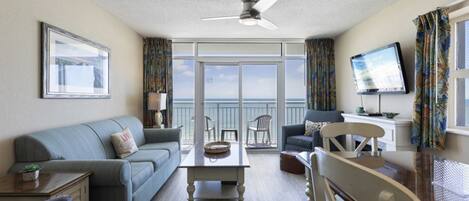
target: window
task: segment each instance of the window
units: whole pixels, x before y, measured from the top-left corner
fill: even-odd
[[[452,38],[456,39],[452,41],[450,55],[450,63],[449,97],[450,97],[448,106],[449,112],[449,127],[452,128],[456,127],[463,128],[469,128],[469,16],[452,19]]]
[[[302,41],[293,42],[279,41],[266,41],[254,42],[247,40],[219,42],[193,42],[185,40],[173,41],[173,126],[182,126],[182,139],[185,147],[189,147],[194,141],[194,110],[195,68],[203,68],[205,78],[204,89],[205,97],[213,107],[205,115],[211,118],[218,134],[224,128],[232,128],[239,124],[239,117],[240,105],[231,103],[239,100],[226,94],[239,91],[234,89],[228,90],[233,83],[236,87],[241,82],[243,116],[243,121],[252,120],[262,114],[269,114],[273,117],[272,124],[272,146],[276,147],[278,127],[279,123],[286,124],[298,124],[302,122],[304,117],[306,97],[305,74],[305,47]],[[234,79],[237,72],[220,71],[221,64],[234,65],[242,69],[242,79]],[[278,95],[285,94],[285,104],[279,105]],[[278,111],[285,112],[285,118],[278,118]],[[245,123],[243,127],[238,134],[245,136]],[[209,103],[204,105],[209,107]],[[215,72],[219,74],[210,74]]]

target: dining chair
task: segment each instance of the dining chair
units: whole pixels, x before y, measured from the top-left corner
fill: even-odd
[[[351,134],[360,136],[366,138],[355,148],[354,152],[360,152],[367,144],[371,140],[372,151],[374,152],[378,151],[378,138],[384,136],[384,129],[376,125],[365,123],[339,122],[341,123],[330,123],[321,128],[320,133],[323,139],[323,148],[328,151],[330,151],[330,141],[342,152],[347,150],[337,141],[335,137],[343,135]]]
[[[316,168],[311,168],[311,172],[315,185],[313,186],[315,198],[316,201],[336,201],[339,196],[335,193],[334,189],[344,193],[349,197],[356,201],[420,201],[420,199],[412,192],[403,185],[376,171],[348,160],[337,155],[332,152],[326,151],[322,148],[316,147],[314,152],[311,156],[311,164]]]
[[[264,143],[264,138],[266,133],[267,135],[267,139],[265,143],[267,144],[271,144],[271,138],[270,129],[272,117],[273,116],[265,114],[257,117],[253,120],[248,122],[247,130],[246,135],[246,145],[248,144],[249,140],[250,131],[252,131],[254,135],[255,144],[257,144],[257,134],[259,133],[263,133],[262,139],[262,143]],[[251,127],[250,124],[254,123],[257,122],[256,127]]]

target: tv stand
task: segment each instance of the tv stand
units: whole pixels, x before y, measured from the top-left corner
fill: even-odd
[[[356,115],[363,116],[378,117],[384,116],[383,115],[383,114],[378,112],[379,113],[360,113]]]
[[[345,122],[353,122],[368,123],[373,124],[379,126],[384,129],[385,133],[384,137],[378,138],[378,147],[385,151],[399,151],[406,150],[415,151],[417,146],[411,144],[410,140],[411,136],[411,131],[412,121],[409,119],[398,118],[394,119],[389,119],[384,117],[368,116],[363,116],[356,114],[347,114],[342,114]],[[353,135],[347,135],[347,148],[352,149],[353,142],[358,141],[363,141],[364,139],[359,136]]]

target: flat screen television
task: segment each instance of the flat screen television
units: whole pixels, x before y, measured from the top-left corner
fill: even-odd
[[[405,70],[403,65],[401,52],[399,43],[397,42],[374,50],[351,57],[351,63],[354,80],[358,94],[370,94],[393,93],[408,93],[406,82]]]

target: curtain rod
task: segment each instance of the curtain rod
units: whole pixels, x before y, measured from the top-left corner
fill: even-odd
[[[447,8],[449,13],[453,12],[458,10],[469,6],[469,1],[465,0],[459,0],[455,1],[451,3],[444,7],[445,8]]]

